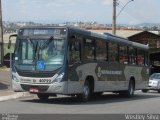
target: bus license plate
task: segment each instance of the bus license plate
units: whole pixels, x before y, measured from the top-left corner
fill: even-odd
[[[34,93],[38,93],[39,92],[38,88],[31,88],[30,87],[29,92]]]

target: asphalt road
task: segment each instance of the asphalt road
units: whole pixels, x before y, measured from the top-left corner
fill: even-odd
[[[118,114],[116,113],[125,114],[131,114],[142,113],[159,114],[160,112],[160,94],[151,90],[149,93],[143,93],[140,91],[138,91],[134,94],[136,95],[132,98],[123,98],[116,94],[108,93],[97,98],[93,98],[93,99],[86,103],[81,102],[77,99],[72,97],[60,96],[57,98],[53,98],[53,97],[48,100],[44,102],[40,101],[36,96],[7,101],[3,102],[0,102],[0,113],[8,113],[23,114],[21,113],[30,114]]]

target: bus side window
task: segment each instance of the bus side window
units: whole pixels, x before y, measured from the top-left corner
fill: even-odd
[[[145,61],[145,66],[148,66],[149,64],[148,58],[149,60],[148,56],[148,52],[146,50],[145,52],[145,57],[144,61],[145,59],[144,63]]]
[[[122,64],[128,64],[128,51],[127,53],[128,49],[127,51],[127,46],[121,46],[120,44],[119,49],[119,62]]]
[[[118,62],[118,45],[114,43],[109,43],[108,47],[109,45],[109,61],[112,62]]]
[[[137,63],[136,60],[137,59],[136,56],[136,49],[132,47],[129,47],[129,63],[132,64],[136,64]]]
[[[69,43],[69,55],[70,59],[69,57],[70,63],[71,64],[72,64],[76,63],[80,61],[80,57],[81,45],[79,40],[74,36],[72,36]]]
[[[97,40],[96,43],[96,60],[101,61],[106,61],[107,59],[107,46],[105,41],[101,40]]]
[[[83,44],[84,46],[84,59],[87,60],[94,60],[95,58],[95,41],[90,39],[85,39]]]
[[[145,59],[144,61],[145,57],[145,52],[143,50],[139,50],[138,48],[137,53],[137,64],[140,65],[144,65]]]

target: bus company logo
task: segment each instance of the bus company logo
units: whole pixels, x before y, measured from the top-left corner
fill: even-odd
[[[103,75],[122,75],[122,71],[115,71],[109,70],[105,70],[100,67],[98,67],[97,74],[98,77],[101,77]]]
[[[33,83],[36,83],[36,79],[33,79]]]
[[[22,78],[20,79],[22,83],[30,83],[31,81],[31,79],[28,79]]]
[[[102,73],[101,71],[101,67],[98,67],[97,74],[98,77],[101,77]]]

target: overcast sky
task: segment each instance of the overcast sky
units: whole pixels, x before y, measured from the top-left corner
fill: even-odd
[[[99,23],[112,23],[112,1],[114,0],[2,0],[2,7],[3,21],[24,21],[43,22],[56,23],[60,23],[68,21],[96,21]],[[149,23],[160,23],[160,0],[135,0],[133,1],[128,4],[117,18],[117,23],[120,24],[128,24]],[[129,0],[118,0],[119,5],[117,7],[117,14]]]

